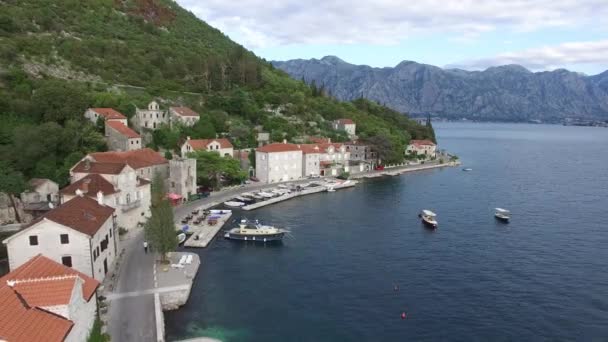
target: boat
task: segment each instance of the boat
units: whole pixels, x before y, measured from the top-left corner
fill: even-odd
[[[224,202],[224,205],[231,207],[241,207],[245,205],[245,203],[237,201],[228,201]]]
[[[245,203],[253,201],[252,200],[252,199],[241,196],[238,196],[233,199],[236,201]]]
[[[186,239],[186,235],[185,233],[181,233],[177,235],[177,239],[178,243],[179,244],[181,245]]]
[[[240,221],[240,222],[238,227],[228,230],[224,236],[227,239],[244,241],[263,242],[281,241],[288,230],[277,228],[270,226],[260,224],[259,221],[251,222],[244,219]]]
[[[436,219],[437,215],[433,212],[429,210],[422,210],[422,211],[419,215],[419,217],[421,217],[423,223],[428,226],[432,228],[436,228],[438,224],[437,220]]]
[[[495,208],[495,215],[494,213],[495,218],[501,221],[508,223],[510,219],[510,211],[505,209],[499,208]]]
[[[470,168],[463,168],[462,171],[471,171],[474,169]]]
[[[266,192],[259,192],[258,195],[264,198],[271,198],[275,197],[275,194],[270,193]]]
[[[336,191],[332,185],[331,187],[329,187],[327,188],[327,192],[335,192]]]

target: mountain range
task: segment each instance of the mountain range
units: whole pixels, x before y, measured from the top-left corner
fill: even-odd
[[[353,65],[333,56],[326,56],[321,59],[278,61],[272,62],[274,66],[286,72],[295,79],[303,79],[308,83],[314,83],[340,100],[353,100],[361,97],[376,101],[398,111],[415,116],[432,116],[450,119],[465,119],[485,121],[524,121],[561,122],[565,120],[608,120],[608,71],[594,76],[588,76],[563,69],[541,72],[532,72],[519,65],[508,65],[489,68],[483,71],[469,71],[458,69],[447,69],[405,60],[394,67],[376,68],[363,65]]]

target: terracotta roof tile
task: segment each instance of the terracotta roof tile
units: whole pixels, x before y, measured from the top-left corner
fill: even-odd
[[[119,133],[128,138],[140,138],[140,135],[136,132],[121,122],[117,121],[107,121],[105,126],[108,126],[115,130]]]
[[[304,154],[317,154],[324,153],[324,151],[316,144],[300,144],[302,145],[298,145]]]
[[[159,153],[149,148],[135,150],[122,152],[98,152],[89,154],[95,161],[103,163],[126,163],[134,169],[136,170],[145,167],[164,164],[168,164],[168,161]]]
[[[128,119],[123,114],[117,111],[112,108],[90,108],[90,109],[106,119]]]
[[[336,120],[339,123],[343,125],[350,124],[355,124],[353,120],[345,118],[340,119]]]
[[[205,150],[209,144],[213,142],[217,142],[220,144],[220,148],[233,148],[233,146],[228,139],[222,138],[218,138],[220,139],[192,139],[185,141],[190,144],[194,150]]]
[[[281,143],[274,143],[266,145],[265,145],[256,149],[256,151],[261,152],[270,153],[281,152],[296,151],[300,151],[300,149],[297,144]]]
[[[74,195],[77,190],[81,190],[85,195],[92,197],[96,197],[97,193],[100,191],[105,195],[117,193],[119,190],[115,189],[114,185],[107,180],[99,174],[89,174],[81,179],[67,186],[60,190],[60,193],[68,195]]]
[[[174,111],[176,114],[182,116],[199,117],[199,114],[195,112],[191,109],[187,107],[170,107],[170,110]]]
[[[427,139],[423,140],[411,140],[409,144],[411,145],[420,146],[428,145],[435,146],[436,144],[431,141]]]
[[[72,170],[72,172],[80,173],[99,174],[120,174],[126,165],[124,162],[111,163],[105,162],[95,162],[91,161],[83,160],[76,165]]]
[[[5,285],[7,281],[14,280],[28,280],[70,276],[76,276],[84,281],[83,290],[83,297],[88,301],[92,297],[100,283],[96,280],[74,269],[58,263],[40,254],[38,254],[11,272],[0,278],[0,286]]]
[[[114,213],[114,209],[108,206],[98,204],[96,200],[83,196],[77,196],[45,214],[43,218],[63,225],[90,236],[94,236],[101,227]]]
[[[6,340],[12,342],[64,341],[72,328],[73,322],[63,317],[45,310],[44,307],[68,304],[75,285],[83,284],[83,296],[86,301],[90,301],[100,283],[99,282],[73,269],[53,261],[39,254],[24,264],[0,279],[0,340]],[[7,281],[11,281],[11,287]]]

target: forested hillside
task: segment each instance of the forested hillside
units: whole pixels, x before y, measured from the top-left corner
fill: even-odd
[[[416,124],[403,115],[368,101],[340,102],[328,96],[323,90],[310,87],[302,82],[293,80],[170,0],[32,0],[26,1],[4,0],[1,5],[0,24],[0,188],[5,189],[32,177],[51,178],[65,185],[70,166],[89,151],[100,151],[106,148],[101,129],[83,119],[82,115],[87,107],[112,107],[131,117],[136,107],[144,107],[151,99],[157,99],[164,107],[175,104],[188,106],[201,114],[200,123],[189,129],[171,129],[167,127],[155,132],[150,146],[158,148],[176,149],[178,141],[188,135],[194,138],[208,138],[223,133],[232,139],[237,148],[254,146],[254,127],[258,126],[271,133],[273,140],[292,139],[306,134],[325,135],[341,141],[345,137],[331,129],[329,121],[338,118],[351,118],[356,121],[359,135],[364,139],[380,139],[392,149],[386,160],[397,161],[401,159],[404,145],[412,138],[433,138],[432,129]]]

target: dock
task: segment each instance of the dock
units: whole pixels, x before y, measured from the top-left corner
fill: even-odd
[[[303,196],[327,191],[329,188],[333,188],[334,190],[338,190],[355,186],[357,183],[357,181],[348,181],[341,183],[337,183],[333,185],[322,185],[314,187],[306,188],[299,191],[294,191],[290,193],[286,194],[263,201],[258,202],[248,205],[242,207],[241,209],[247,211],[257,209],[269,205],[277,203],[288,200],[294,198]]]
[[[208,218],[199,224],[188,224],[189,229],[188,233],[193,233],[185,242],[184,247],[206,248],[216,235],[229,220],[232,215],[232,210],[210,210],[209,217],[217,216],[216,224],[209,224]],[[176,227],[179,231],[184,224],[176,224]]]

